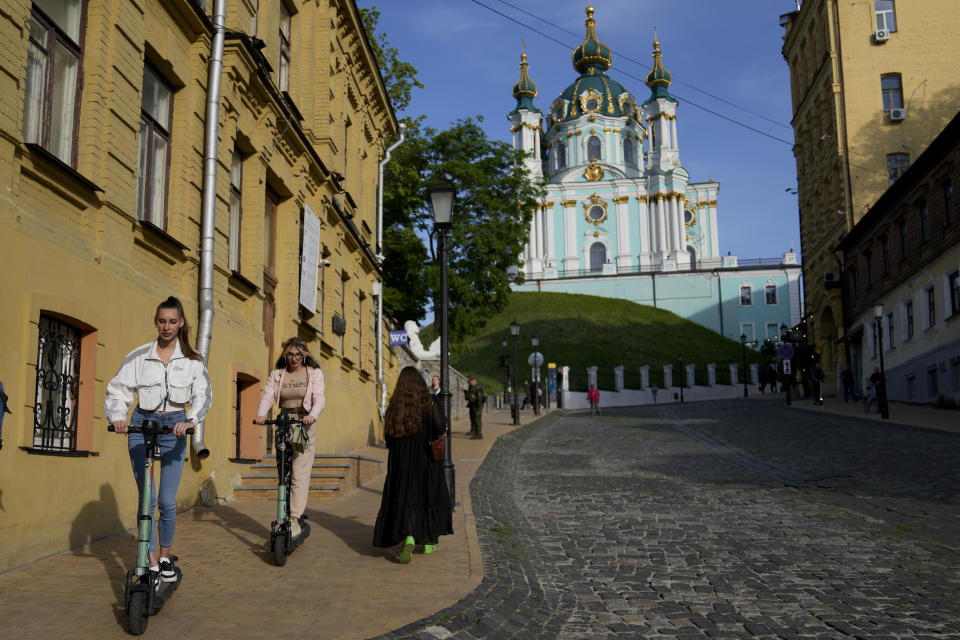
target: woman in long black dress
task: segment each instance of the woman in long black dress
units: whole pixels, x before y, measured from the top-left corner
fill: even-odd
[[[442,414],[437,403],[433,399],[420,373],[413,367],[405,367],[400,373],[397,384],[385,413],[384,423],[385,437],[388,450],[388,467],[380,509],[375,526],[373,543],[375,547],[385,548],[404,543],[396,559],[401,563],[410,563],[416,543],[422,544],[422,553],[432,553],[435,549],[439,536],[452,534],[452,505],[440,462],[434,461],[429,443],[444,433]]]

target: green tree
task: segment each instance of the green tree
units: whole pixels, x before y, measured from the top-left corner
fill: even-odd
[[[456,337],[470,335],[483,326],[485,319],[505,307],[510,290],[510,271],[519,265],[519,257],[525,243],[531,218],[543,193],[542,186],[532,184],[522,162],[524,155],[505,142],[490,140],[480,125],[481,119],[462,118],[443,131],[413,126],[408,132],[408,140],[394,151],[384,175],[384,224],[393,239],[404,239],[389,252],[412,251],[411,233],[423,238],[428,236],[433,226],[427,186],[441,182],[452,184],[457,190],[448,245],[449,279],[449,317],[451,333]],[[399,256],[392,262],[388,253],[385,262],[385,308],[397,320],[422,319],[431,300],[438,295],[440,275],[438,265],[432,260],[421,264],[422,278],[412,272],[410,256]]]
[[[368,8],[358,8],[359,13],[364,29],[380,70],[389,98],[396,113],[404,112],[409,107],[412,97],[412,91],[414,87],[423,89],[423,85],[417,78],[417,70],[412,64],[400,60],[397,48],[391,46],[385,32],[375,32],[381,16],[375,5]]]

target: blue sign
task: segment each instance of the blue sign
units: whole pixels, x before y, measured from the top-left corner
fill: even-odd
[[[784,359],[789,359],[793,357],[794,353],[794,348],[789,344],[785,344],[780,347],[779,352],[779,356]]]
[[[405,345],[409,343],[409,337],[406,331],[389,331],[389,345],[392,346]]]

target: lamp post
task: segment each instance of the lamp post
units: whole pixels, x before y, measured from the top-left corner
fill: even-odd
[[[441,393],[444,417],[444,427],[447,437],[442,467],[450,496],[451,507],[456,507],[455,476],[455,467],[452,461],[451,442],[451,393],[449,389],[449,362],[447,241],[452,222],[451,217],[455,191],[453,186],[446,184],[438,184],[429,187],[428,191],[433,211],[437,241],[438,257],[440,264],[440,301],[439,308],[435,310],[435,319],[439,324],[441,339],[440,367],[441,371]]]
[[[683,367],[683,356],[678,354],[678,358],[680,365],[679,370],[680,378],[680,402],[683,403],[684,401],[684,375],[685,373]]]
[[[889,419],[889,408],[887,399],[884,362],[883,355],[883,340],[882,329],[883,303],[874,305],[874,313],[876,320],[876,329],[878,341],[878,348],[880,364],[880,380],[878,385],[878,406],[882,419]]]
[[[502,353],[501,358],[504,369],[504,375],[503,398],[504,403],[507,403],[508,389],[510,374],[510,366],[507,357],[507,341],[503,339],[501,343],[502,349]]]
[[[535,415],[539,415],[540,411],[540,390],[539,375],[540,373],[538,361],[538,353],[539,339],[537,335],[534,335],[531,339],[531,344],[533,348],[533,369],[532,373],[533,385],[536,392],[535,394],[531,394],[531,401],[533,402]]]
[[[743,386],[744,398],[748,397],[747,368],[746,353],[746,349],[747,339],[745,334],[741,334],[740,341],[742,346],[743,366]]]
[[[792,375],[791,362],[790,358],[782,358],[782,373],[783,377],[782,386],[785,391],[785,404],[789,406],[793,403],[791,402],[792,386]],[[781,342],[792,345],[796,342],[794,331],[786,326],[785,324],[781,324],[780,328]]]
[[[520,329],[519,323],[514,319],[509,326],[511,334],[513,338],[513,357],[514,361],[513,374],[513,404],[512,408],[514,425],[519,425],[519,409],[518,386],[517,382],[519,369],[518,366],[518,341]]]

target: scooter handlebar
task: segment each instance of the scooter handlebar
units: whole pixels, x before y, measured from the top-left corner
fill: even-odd
[[[304,421],[301,417],[287,417],[289,418],[269,419],[264,421],[263,425],[285,425],[301,423]],[[259,424],[255,420],[253,424]]]
[[[172,427],[166,426],[162,426],[158,428],[158,433],[163,434],[167,434],[172,432]],[[128,433],[142,433],[142,427],[136,426],[128,426]],[[194,434],[195,429],[191,427],[186,430],[185,434]],[[109,432],[115,432],[114,426],[112,424],[107,427]]]

